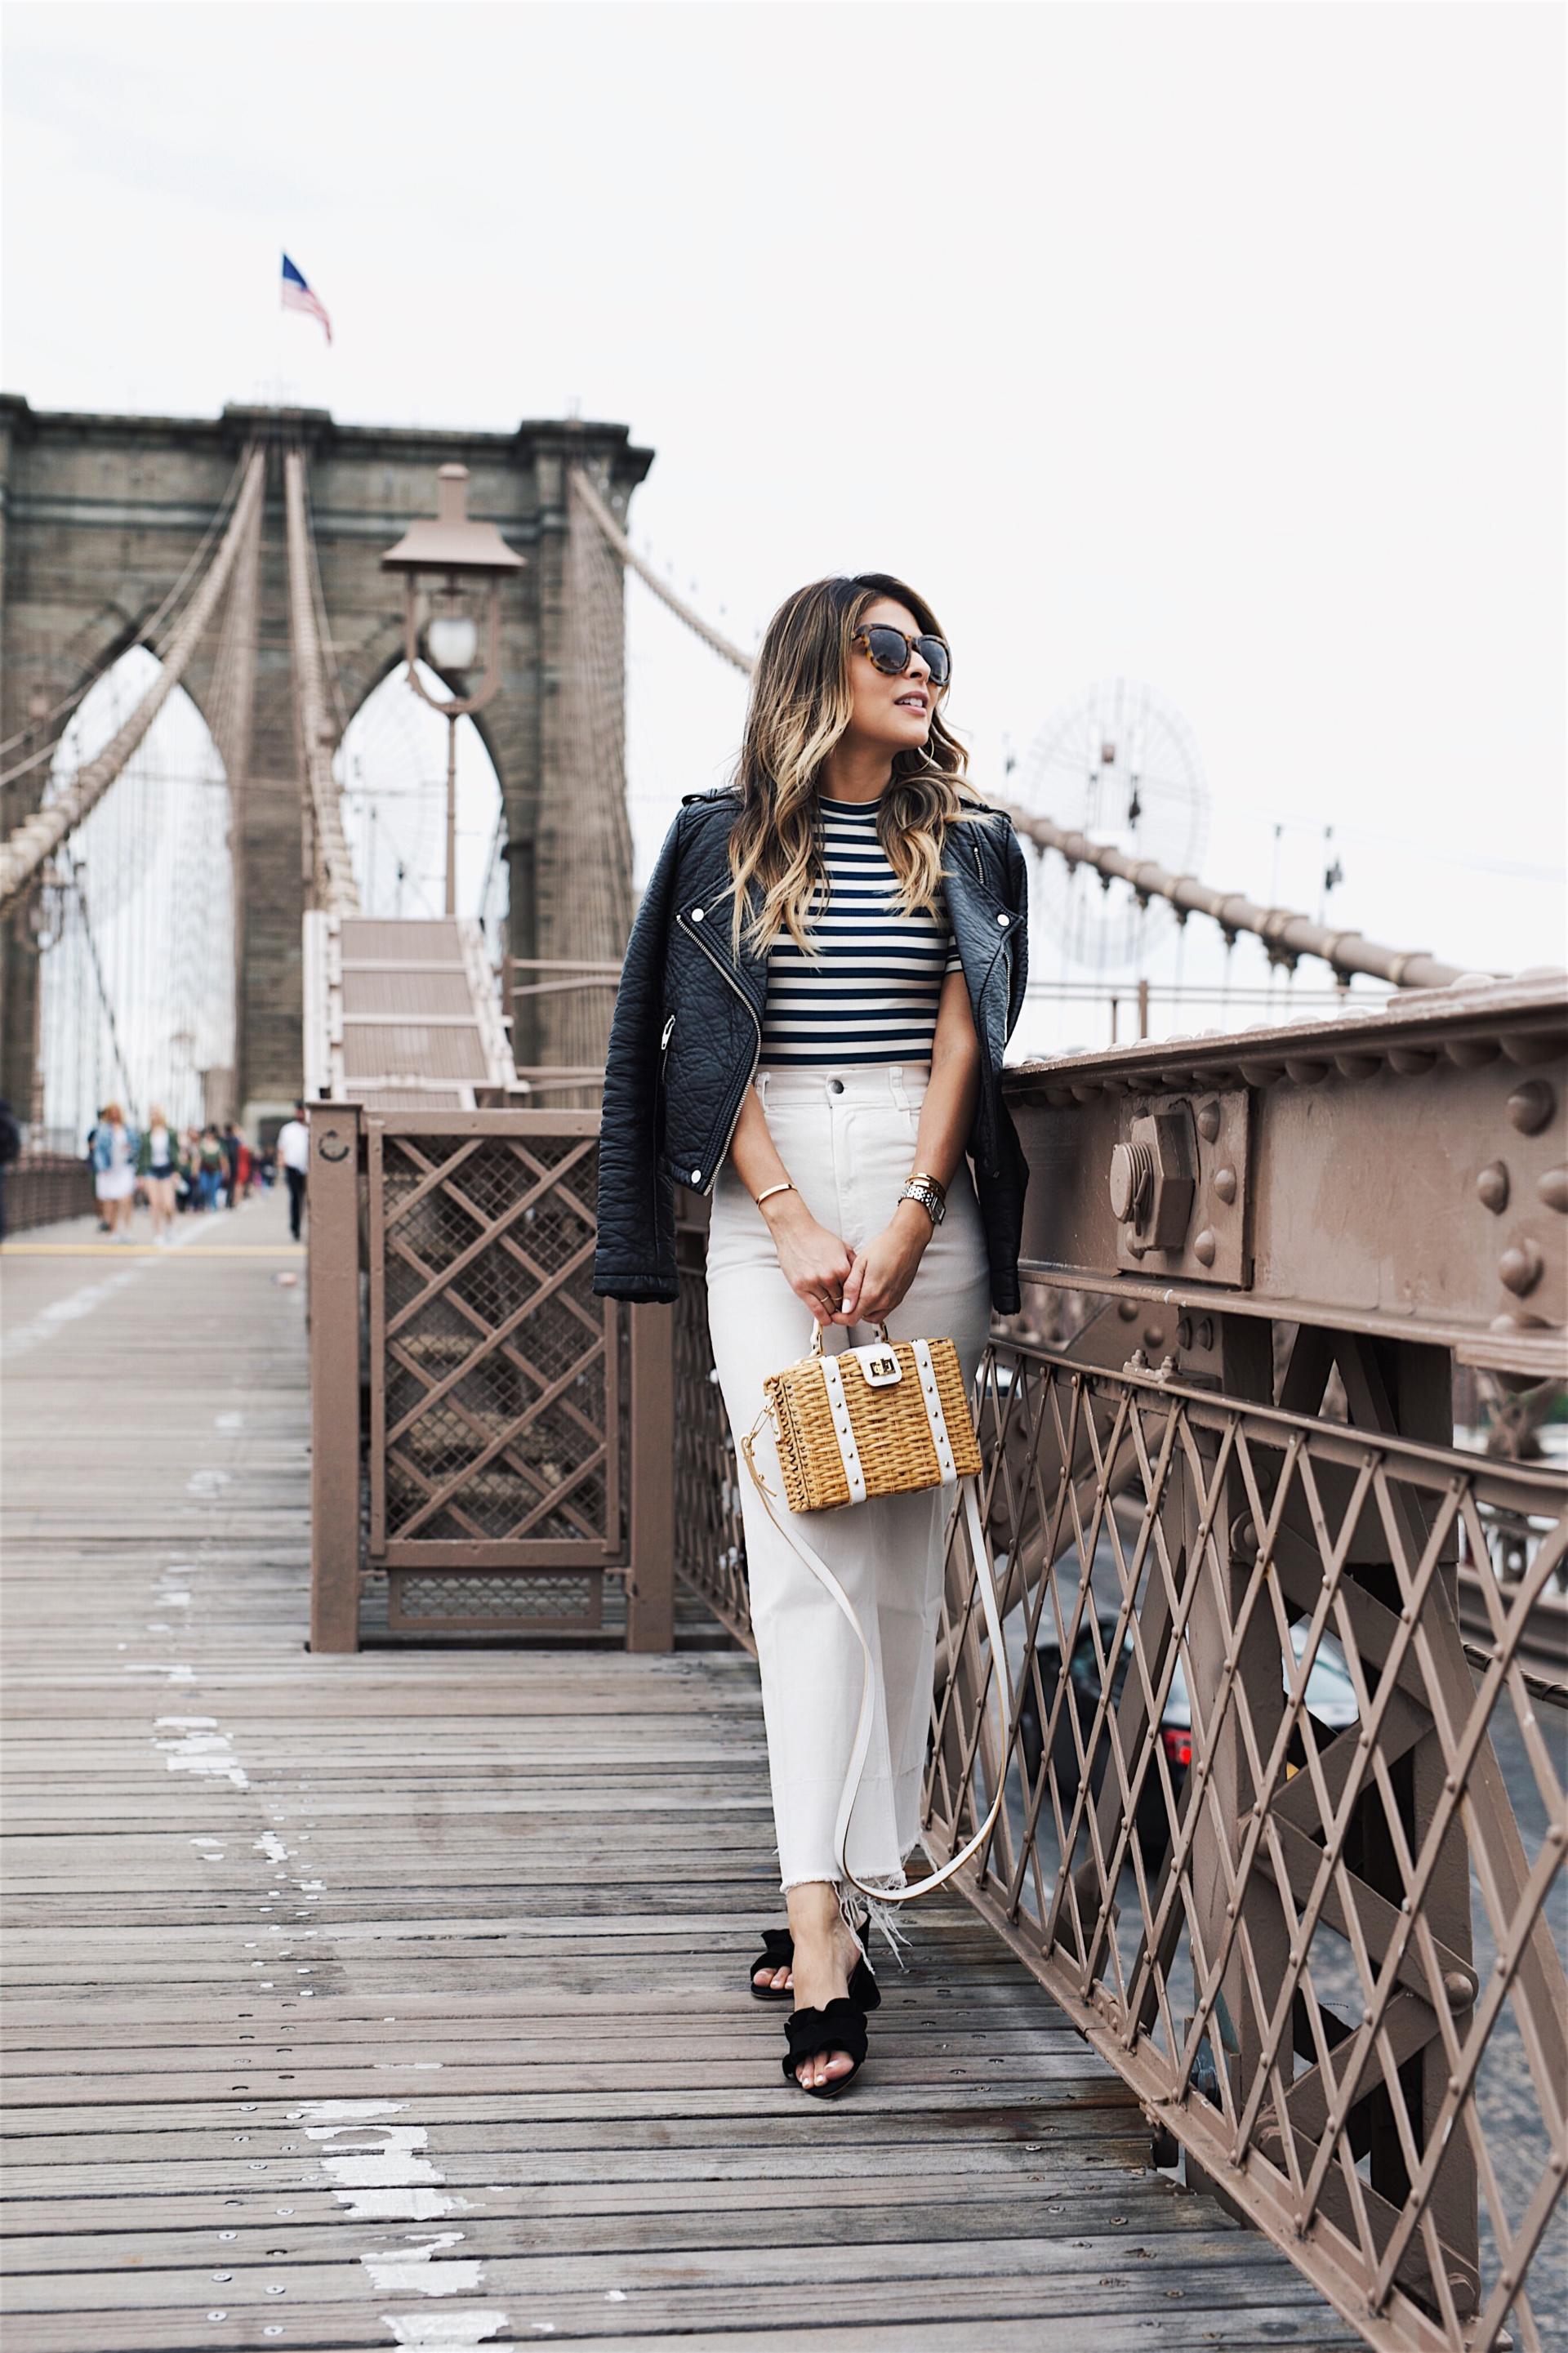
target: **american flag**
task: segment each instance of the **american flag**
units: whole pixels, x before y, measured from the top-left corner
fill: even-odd
[[[285,253],[282,257],[281,301],[284,308],[301,311],[316,318],[323,327],[329,345],[332,341],[330,317],[323,304],[311,290],[302,273]]]

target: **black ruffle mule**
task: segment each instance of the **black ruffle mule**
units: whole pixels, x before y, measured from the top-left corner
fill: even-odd
[[[781,2062],[786,2081],[809,2095],[825,2099],[837,2096],[855,2080],[867,2056],[868,2042],[864,2012],[848,1998],[836,1996],[823,2009],[808,2008],[795,2010],[784,2024],[789,2054]],[[848,2073],[822,2085],[801,2084],[795,2072],[803,2061],[830,2051],[842,2051],[854,2062]]]
[[[794,2002],[794,1989],[758,1985],[755,1980],[760,1970],[773,1972],[792,1967],[794,1955],[793,1933],[786,1927],[763,1930],[763,1949],[752,1963],[748,1983],[753,1999],[764,2002]],[[868,1960],[860,1955],[849,1978],[847,1999],[860,2011],[867,2014],[879,2007],[880,1991]]]

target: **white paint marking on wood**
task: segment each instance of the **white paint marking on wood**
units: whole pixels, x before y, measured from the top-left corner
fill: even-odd
[[[421,2125],[393,2122],[406,2111],[405,2101],[337,2099],[304,2102],[289,2118],[301,2122],[305,2137],[319,2144],[321,2167],[332,2182],[334,2200],[357,2220],[426,2222],[468,2208],[468,2200],[447,2193],[442,2176],[426,2153],[429,2134]],[[479,2293],[482,2285],[483,2263],[479,2258],[449,2260],[449,2251],[464,2242],[460,2230],[408,2235],[405,2247],[364,2250],[358,2258],[377,2295],[441,2296]],[[504,2310],[471,2307],[438,2316],[419,2312],[381,2315],[397,2342],[416,2353],[451,2353],[451,2349],[495,2341],[508,2325]],[[340,2145],[353,2137],[360,2145],[349,2148]]]
[[[413,2353],[454,2353],[496,2340],[508,2325],[506,2311],[493,2308],[469,2308],[458,2311],[382,2315],[383,2323],[392,2330],[396,2344]],[[542,2324],[546,2333],[553,2333],[553,2324]]]
[[[194,1680],[195,1670],[190,1664],[171,1662],[123,1662],[121,1671],[129,1674],[164,1675],[171,1682],[186,1682]]]
[[[215,1500],[230,1482],[229,1473],[215,1469],[207,1469],[195,1471],[185,1483],[185,1493],[201,1500]]]
[[[86,1285],[67,1297],[55,1302],[6,1335],[0,1345],[0,1362],[15,1362],[51,1338],[63,1326],[93,1312],[104,1301],[136,1279],[143,1271],[146,1261],[139,1261],[95,1283]]]
[[[217,1730],[216,1718],[170,1716],[156,1718],[155,1730],[166,1730],[179,1736],[154,1740],[154,1746],[164,1753],[168,1770],[225,1778],[238,1788],[247,1789],[250,1786],[246,1773],[234,1754],[228,1736]]]
[[[253,1844],[253,1851],[260,1853],[274,1864],[281,1864],[289,1859],[289,1851],[275,1831],[266,1831]]]
[[[361,2261],[379,2295],[418,2294],[434,2296],[477,2293],[480,2285],[483,2265],[478,2258],[437,2263],[434,2259],[463,2242],[467,2233],[449,2230],[412,2243],[407,2251],[363,2253]]]
[[[237,1430],[244,1426],[244,1414],[238,1411],[226,1411],[216,1416],[215,1419],[215,1428],[223,1430]]]

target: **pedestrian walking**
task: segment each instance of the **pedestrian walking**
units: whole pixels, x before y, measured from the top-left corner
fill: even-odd
[[[306,1193],[309,1155],[309,1131],[305,1122],[305,1103],[301,1100],[295,1104],[293,1116],[282,1124],[276,1142],[276,1162],[282,1169],[288,1188],[290,1232],[295,1241],[301,1238],[301,1217]]]
[[[197,1148],[197,1158],[201,1207],[205,1211],[219,1208],[223,1197],[226,1174],[226,1163],[220,1137],[216,1127],[209,1124],[201,1134]]]
[[[140,1142],[136,1166],[150,1208],[154,1245],[166,1246],[170,1240],[175,1212],[178,1146],[175,1135],[161,1106],[149,1111],[147,1128]]]
[[[122,1242],[130,1241],[137,1179],[136,1169],[141,1139],[137,1131],[127,1124],[119,1103],[106,1104],[93,1131],[92,1152],[95,1193],[102,1220],[112,1240]]]
[[[755,1424],[766,1377],[803,1357],[815,1330],[833,1356],[897,1314],[900,1334],[950,1336],[971,1388],[994,1310],[1016,1313],[1026,1161],[999,1090],[1004,1049],[1024,1004],[1027,869],[1005,813],[979,799],[945,718],[950,649],[925,600],[890,575],[870,575],[813,583],[780,607],[763,641],[734,783],[684,797],[640,903],[617,990],[603,1091],[595,1293],[626,1300],[675,1300],[674,1182],[708,1196],[707,1315],[718,1379],[737,1451]],[[855,2078],[867,2051],[866,2014],[879,2000],[863,1941],[872,1915],[889,1936],[916,1843],[942,1582],[947,1490],[870,1496],[853,1510],[813,1514],[808,1536],[854,1610],[851,1619],[742,1478],[741,1493],[786,1929],[769,1929],[747,1984],[756,1998],[792,2001],[785,2080],[828,2097]],[[876,1689],[869,1743],[841,1858],[835,1830],[860,1717],[863,1635]]]
[[[240,1185],[240,1161],[244,1147],[239,1133],[232,1118],[225,1124],[220,1139],[225,1169],[225,1193],[227,1208],[234,1209],[238,1206]]]

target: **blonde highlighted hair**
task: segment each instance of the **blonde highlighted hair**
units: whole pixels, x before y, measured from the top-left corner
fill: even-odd
[[[814,891],[828,892],[816,793],[825,761],[849,725],[852,704],[850,666],[853,640],[868,609],[880,598],[896,599],[914,616],[921,634],[943,635],[929,604],[891,575],[834,575],[806,585],[784,602],[768,626],[757,661],[734,784],[742,802],[729,837],[732,952],[738,960],[743,934],[752,953],[763,955],[784,929],[808,956],[816,954],[807,925]],[[940,883],[942,837],[950,823],[988,815],[967,780],[967,754],[944,723],[941,691],[935,696],[927,745],[894,754],[891,777],[878,804],[878,836],[900,885],[893,903],[901,915],[933,906]],[[748,926],[744,909],[753,885],[759,901]]]

